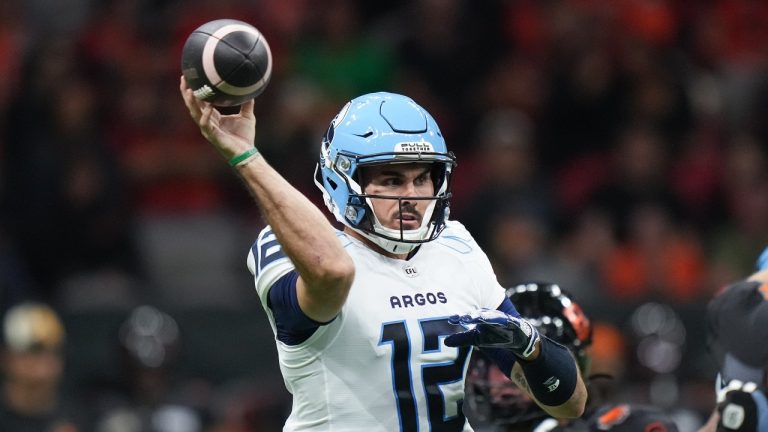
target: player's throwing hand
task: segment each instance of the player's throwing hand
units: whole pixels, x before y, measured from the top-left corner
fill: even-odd
[[[534,359],[537,347],[540,343],[540,336],[535,327],[523,319],[509,315],[499,310],[481,309],[466,315],[454,315],[449,318],[450,324],[463,325],[476,325],[473,329],[454,334],[446,338],[445,344],[452,347],[473,345],[482,348],[499,348],[508,349],[523,359]]]
[[[183,75],[180,80],[180,91],[191,116],[200,129],[203,136],[214,145],[225,158],[231,161],[241,155],[258,153],[254,148],[256,119],[253,112],[255,102],[251,99],[240,105],[240,110],[238,114],[223,115],[210,103],[195,98]]]

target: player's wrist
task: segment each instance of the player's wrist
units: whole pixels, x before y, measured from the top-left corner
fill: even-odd
[[[260,153],[258,149],[254,146],[229,158],[228,163],[231,167],[236,168],[247,164],[256,158],[260,157]]]
[[[512,339],[522,340],[522,343],[518,343],[512,350],[515,355],[526,361],[531,361],[539,357],[541,350],[541,339],[537,329],[525,319],[513,317],[508,318],[515,323],[514,326],[517,329],[513,332],[518,335]]]
[[[526,357],[523,353],[519,353],[515,352],[516,356],[520,358],[521,360],[529,362],[534,361],[540,357],[542,349],[541,339],[537,339],[532,342],[532,350]]]

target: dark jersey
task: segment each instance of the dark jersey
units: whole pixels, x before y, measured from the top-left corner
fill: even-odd
[[[0,403],[0,431],[7,432],[71,432],[79,430],[67,417],[63,412],[57,411],[49,413],[31,416],[20,414],[10,410],[5,406]]]
[[[603,432],[608,431],[631,432],[678,432],[678,428],[669,416],[659,409],[651,406],[628,404],[607,404],[599,408],[589,415],[571,422],[566,425],[553,425],[547,428],[546,421],[533,430],[537,432]]]
[[[660,409],[655,407],[642,405],[628,404],[611,404],[600,408],[596,412],[589,420],[590,430],[609,431],[614,430],[618,431],[641,432],[677,432],[678,428],[669,416]]]

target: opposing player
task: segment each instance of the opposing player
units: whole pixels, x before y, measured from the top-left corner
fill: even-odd
[[[59,315],[46,304],[30,301],[15,305],[3,313],[0,337],[0,431],[7,432],[47,431],[52,432],[78,432],[83,419],[71,395],[65,394],[62,389],[65,357],[66,331]]]
[[[610,400],[610,396],[597,387],[597,382],[590,383],[590,398],[584,416],[578,419],[554,419],[538,406],[516,385],[499,372],[497,367],[489,362],[482,352],[474,356],[471,363],[468,380],[468,404],[473,416],[494,432],[600,431],[649,432],[674,432],[679,430],[670,417],[658,408],[646,405],[619,403]],[[566,346],[573,352],[582,374],[588,376],[591,362],[590,347],[592,343],[592,325],[589,318],[570,294],[555,284],[531,281],[508,288],[507,293],[523,318],[535,326],[540,333]]]
[[[768,431],[768,358],[768,266],[768,247],[757,260],[757,271],[744,279],[730,284],[711,300],[707,308],[708,334],[711,349],[719,366],[719,371],[716,381],[716,406],[707,423],[698,432],[732,431],[745,432],[759,432]]]
[[[316,180],[332,213],[345,229],[337,232],[320,211],[267,164],[254,147],[255,123],[252,101],[242,105],[239,115],[225,116],[194,97],[182,79],[181,90],[188,109],[205,137],[228,159],[257,201],[269,225],[261,232],[247,259],[259,296],[274,331],[283,379],[293,398],[293,409],[284,427],[284,431],[472,431],[462,411],[465,372],[472,346],[486,347],[503,371],[526,387],[542,408],[557,418],[581,416],[587,395],[575,362],[568,350],[544,337],[519,316],[492,272],[488,259],[460,223],[448,220],[451,175],[456,164],[433,118],[410,98],[392,93],[376,93],[361,96],[347,103],[332,121],[322,140]]]

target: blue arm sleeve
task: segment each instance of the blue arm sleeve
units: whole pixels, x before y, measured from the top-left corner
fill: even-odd
[[[278,340],[288,345],[297,345],[305,341],[322,325],[328,324],[318,322],[306,316],[299,306],[298,301],[296,287],[298,275],[295,270],[288,273],[276,281],[270,289],[268,296],[268,306],[272,311],[276,324]]]
[[[512,367],[518,358],[510,351],[502,349],[488,348],[484,348],[480,350],[489,357],[508,378],[511,374]],[[502,303],[496,309],[500,311],[516,317],[520,317],[519,313],[509,299],[505,297]]]

